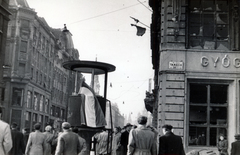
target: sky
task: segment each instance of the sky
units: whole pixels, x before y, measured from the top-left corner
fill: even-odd
[[[40,0],[27,0],[29,7],[35,9],[39,17],[43,17],[51,28],[63,28],[64,24],[66,24],[67,28],[72,34],[74,48],[78,50],[80,55],[80,60],[98,61],[111,64],[115,66],[116,70],[108,74],[108,78],[107,99],[113,103],[117,103],[121,114],[127,115],[131,114],[136,116],[138,113],[143,111],[145,107],[144,103],[145,93],[149,88],[149,79],[154,77],[151,59],[150,37],[151,9],[148,4],[148,1],[140,0]],[[137,36],[136,34],[137,30],[135,26],[131,26],[131,24],[136,24],[139,26],[146,28],[146,33],[142,36]],[[130,17],[134,17],[141,22],[137,23]],[[105,87],[101,84],[101,90]],[[112,87],[109,86],[111,82]]]

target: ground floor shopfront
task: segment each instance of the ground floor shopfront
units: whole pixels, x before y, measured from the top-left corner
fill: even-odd
[[[193,150],[208,149],[217,151],[217,146],[220,134],[224,135],[228,141],[230,151],[231,142],[235,141],[234,135],[240,131],[239,122],[239,105],[240,101],[239,97],[240,93],[240,54],[233,52],[199,51],[189,51],[185,50],[181,51],[171,51],[167,50],[161,52],[160,57],[159,84],[158,113],[158,126],[160,130],[162,124],[170,124],[174,126],[174,133],[178,135],[182,136],[186,152]]]

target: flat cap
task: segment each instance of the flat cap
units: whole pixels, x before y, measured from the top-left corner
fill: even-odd
[[[65,129],[70,129],[71,127],[70,123],[66,122],[63,122],[62,124],[62,128]]]

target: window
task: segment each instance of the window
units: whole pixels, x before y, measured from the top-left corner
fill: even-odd
[[[19,60],[23,60],[26,61],[27,59],[27,41],[21,41],[20,51],[19,56]]]
[[[40,96],[36,93],[34,93],[34,104],[33,108],[34,110],[38,110],[39,105],[39,101],[37,100],[39,100],[38,96]]]
[[[31,112],[26,111],[25,114],[25,127],[29,127],[28,128],[30,127],[31,119]]]
[[[19,71],[18,69],[19,75],[22,77],[20,78],[24,78],[25,74],[25,65],[26,67],[25,63],[19,63]]]
[[[48,113],[49,105],[49,99],[45,99],[45,109],[44,107],[45,113]]]
[[[189,145],[212,146],[216,146],[218,141],[219,134],[223,134],[227,137],[227,118],[228,98],[227,100],[228,92],[228,85],[212,84],[190,84],[189,113]]]
[[[12,94],[13,97],[12,100],[12,105],[17,106],[22,106],[23,98],[24,94],[23,96],[23,89],[21,88],[15,88],[14,86]]]
[[[27,108],[31,108],[32,106],[32,93],[33,92],[29,91],[27,93],[27,101],[26,106]]]
[[[21,126],[21,119],[22,111],[20,110],[12,109],[11,120],[11,122],[16,122],[19,127]]]
[[[228,0],[190,0],[189,2],[190,6],[189,31],[189,44],[190,48],[199,49],[214,49],[227,50],[230,48],[229,29],[229,5]]]

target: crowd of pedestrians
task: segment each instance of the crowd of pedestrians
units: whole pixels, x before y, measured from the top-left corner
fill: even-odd
[[[158,131],[153,127],[147,125],[147,117],[141,116],[137,119],[138,125],[132,125],[128,122],[123,128],[115,127],[113,131],[105,129],[101,132],[97,133],[93,136],[96,142],[95,155],[185,155],[185,153],[181,137],[174,134],[172,125],[162,125],[162,131],[163,135],[159,136]],[[78,128],[72,128],[70,124],[67,122],[62,123],[62,132],[54,132],[53,128],[49,125],[46,126],[44,132],[41,131],[41,124],[37,123],[34,126],[34,131],[30,133],[28,128],[22,129],[22,132],[18,131],[18,124],[14,122],[10,125],[1,120],[0,121],[0,155],[88,155],[89,153],[85,139],[79,136],[79,132]],[[236,141],[231,144],[231,155],[238,155],[240,151],[240,133],[235,136]],[[227,155],[227,141],[222,134],[219,141],[218,148],[221,155]],[[2,114],[2,110],[0,106],[0,118]]]
[[[94,135],[97,143],[96,150],[96,155],[153,155],[185,155],[185,154],[181,137],[173,134],[171,125],[162,125],[164,135],[158,139],[158,131],[153,127],[147,125],[147,117],[141,116],[137,119],[138,125],[134,125],[127,123],[123,128],[115,127],[113,133],[109,134],[109,131],[105,130],[101,132]],[[106,148],[112,148],[111,151]],[[110,143],[109,139],[113,141]],[[158,143],[160,139],[161,143]],[[109,146],[112,145],[112,147]],[[110,135],[110,139],[109,136]]]

